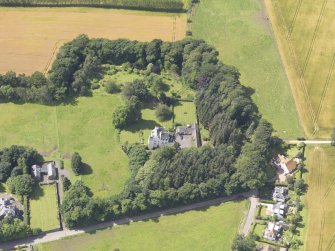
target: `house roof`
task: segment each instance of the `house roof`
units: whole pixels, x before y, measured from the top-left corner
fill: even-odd
[[[293,159],[289,160],[287,163],[286,161],[286,166],[289,172],[290,172],[294,171],[297,167],[297,162]]]

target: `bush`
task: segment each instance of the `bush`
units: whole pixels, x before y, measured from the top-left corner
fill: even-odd
[[[101,86],[97,83],[93,83],[92,82],[91,87],[93,90],[101,88],[99,87]]]
[[[156,109],[155,114],[159,121],[161,122],[170,120],[173,116],[173,112],[171,110],[167,105],[163,104],[159,104]]]
[[[116,83],[115,81],[107,81],[109,82],[105,83],[105,90],[106,92],[111,94],[113,93],[117,93],[121,91],[119,87]]]

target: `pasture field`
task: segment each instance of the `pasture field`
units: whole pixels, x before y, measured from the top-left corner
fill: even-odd
[[[244,217],[248,207],[248,202],[245,200],[238,202],[229,202],[218,206],[214,206],[204,210],[186,212],[181,214],[164,216],[154,220],[132,223],[129,225],[122,225],[107,229],[81,235],[77,237],[69,238],[53,242],[36,245],[34,250],[43,251],[61,250],[70,249],[74,251],[79,250],[103,250],[107,251],[120,250],[125,250],[129,251],[134,250],[148,250],[212,250],[229,251],[233,239],[238,230],[238,227]]]
[[[2,56],[0,62],[0,73],[4,73],[10,70],[20,73],[29,74],[37,70],[44,72],[47,71],[58,49],[63,43],[71,40],[78,35],[83,33],[93,38],[101,37],[113,39],[121,38],[125,38],[142,41],[148,41],[157,38],[168,41],[177,40],[184,38],[186,30],[186,14],[176,14],[134,11],[91,8],[12,8],[0,7],[0,55]]]
[[[31,196],[30,201],[30,209],[31,215],[30,223],[33,228],[40,228],[44,231],[52,230],[54,229],[58,229],[60,226],[58,218],[58,209],[56,193],[56,188],[54,184],[52,185],[36,185]]]
[[[323,147],[321,148],[317,147],[308,149],[307,159],[308,179],[307,205],[308,211],[308,221],[307,236],[305,247],[305,251],[331,251],[335,249],[335,236],[334,232],[335,220],[335,203],[334,201],[335,191],[334,187],[335,183],[335,149],[330,147]]]
[[[241,74],[241,83],[254,90],[253,98],[264,118],[272,123],[277,135],[286,138],[294,138],[305,135],[299,124],[299,119],[291,92],[289,83],[284,71],[279,54],[277,50],[273,34],[263,6],[259,0],[207,0],[201,2],[196,6],[193,19],[192,31],[195,38],[202,38],[214,46],[220,53],[221,60],[226,64],[237,66]]]
[[[334,72],[335,64],[335,21],[334,17],[335,9],[335,2],[327,0],[317,1],[307,0],[303,1],[281,0],[271,0],[265,1],[273,26],[282,58],[287,72],[300,116],[307,136],[317,138],[329,138],[335,123],[335,112],[333,108],[335,104],[335,76]]]
[[[118,95],[109,95],[103,92],[96,91],[92,97],[82,97],[72,104],[62,105],[55,107],[32,104],[27,104],[19,105],[10,103],[6,104],[0,104],[0,147],[9,146],[13,144],[29,146],[34,147],[48,159],[61,157],[65,159],[65,167],[71,171],[71,178],[82,179],[91,189],[94,194],[100,196],[116,194],[122,191],[123,185],[129,174],[127,159],[116,139],[116,132],[112,124],[112,114],[114,110],[122,101]],[[70,169],[70,159],[74,151],[78,151],[87,165],[83,175],[75,177]]]

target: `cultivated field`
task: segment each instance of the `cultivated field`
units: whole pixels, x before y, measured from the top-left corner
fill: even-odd
[[[309,224],[305,251],[330,251],[335,250],[335,204],[334,200],[335,194],[335,148],[320,148],[316,147],[308,151],[308,162],[307,164],[309,180],[308,185],[307,201],[308,213],[308,226]]]
[[[246,200],[239,202],[231,202],[218,206],[211,207],[206,210],[192,211],[181,214],[160,217],[159,219],[142,222],[131,223],[130,225],[118,226],[111,229],[98,231],[94,233],[89,233],[76,237],[39,245],[34,249],[40,251],[65,250],[70,250],[74,251],[79,250],[103,250],[107,251],[120,250],[125,250],[129,251],[134,250],[145,250],[149,251],[154,250],[214,250],[226,251],[230,250],[231,243],[245,214],[248,204]]]
[[[7,146],[14,144],[29,146],[36,148],[39,152],[51,159],[54,157],[61,157],[65,158],[66,168],[70,169],[70,159],[72,154],[76,151],[80,153],[84,161],[89,167],[85,169],[84,175],[77,177],[81,179],[91,188],[95,195],[101,196],[115,194],[121,192],[125,181],[128,177],[128,172],[127,156],[122,152],[121,148],[116,139],[116,133],[112,123],[112,114],[116,106],[120,105],[121,97],[114,95],[109,95],[102,92],[96,92],[93,97],[85,97],[79,98],[74,104],[62,105],[54,107],[32,104],[28,104],[18,105],[9,103],[7,104],[0,104],[0,147]],[[71,179],[76,178],[72,172]]]
[[[263,7],[260,0],[208,0],[199,2],[201,3],[196,7],[193,20],[193,33],[196,38],[203,38],[218,49],[224,63],[236,66],[241,73],[241,80],[243,84],[254,89],[253,99],[256,103],[260,111],[267,120],[272,123],[278,135],[284,138],[295,138],[299,136],[303,136],[303,132],[299,124],[299,119],[296,110],[288,81],[278,53],[273,35]]]
[[[44,231],[52,230],[54,229],[58,229],[60,226],[58,218],[58,209],[56,193],[56,189],[55,185],[43,185],[41,186],[37,185],[34,189],[33,193],[30,198],[31,226],[34,228],[40,228]]]
[[[182,39],[185,35],[186,27],[186,14],[174,14],[147,12],[90,8],[0,8],[0,73],[4,73],[10,69],[16,72],[29,74],[37,70],[46,72],[57,50],[64,42],[69,41],[78,35],[84,33],[92,37],[101,37],[114,39],[121,38],[126,38],[143,41],[148,41],[157,38],[169,41]]]
[[[335,64],[335,21],[334,17],[335,13],[335,2],[327,0],[318,1],[308,0],[303,1],[281,0],[265,1],[269,12],[285,67],[290,80],[297,107],[301,117],[306,134],[310,137],[323,138],[329,138],[335,123],[335,112],[333,108],[335,104],[335,76],[334,72]]]

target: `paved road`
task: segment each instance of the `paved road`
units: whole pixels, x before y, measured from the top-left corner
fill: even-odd
[[[254,222],[256,209],[258,204],[259,204],[259,198],[255,196],[250,196],[252,197],[249,197],[250,202],[250,206],[247,217],[245,221],[244,225],[242,229],[242,234],[246,236],[249,232],[249,230],[253,222]]]
[[[313,144],[317,145],[318,144],[328,144],[330,145],[332,141],[330,140],[284,140],[285,143],[292,144],[298,144],[302,142],[306,144],[306,145]]]
[[[249,198],[257,196],[257,191],[249,191],[251,192],[242,193],[231,196],[224,197],[206,201],[178,207],[167,209],[128,218],[125,218],[113,221],[110,221],[94,225],[79,229],[71,230],[66,229],[53,232],[42,235],[19,240],[0,244],[0,249],[5,250],[9,250],[22,245],[33,245],[46,242],[57,240],[65,237],[72,236],[100,229],[111,227],[115,225],[127,224],[131,222],[140,221],[146,220],[159,217],[163,215],[175,214],[193,210],[205,208],[211,206],[220,204],[224,202],[230,201],[237,200],[241,198]],[[248,226],[249,224],[249,215],[255,215],[249,212],[248,217]]]

